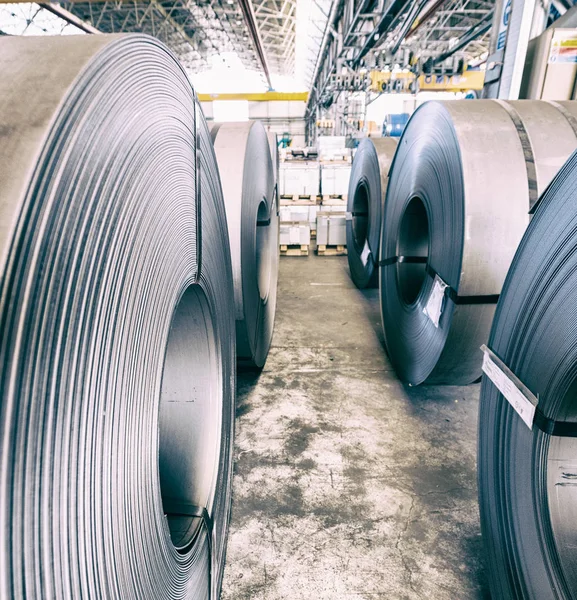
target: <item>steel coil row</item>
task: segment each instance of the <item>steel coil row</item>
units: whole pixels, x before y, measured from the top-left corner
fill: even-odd
[[[266,360],[272,337],[276,305],[279,253],[279,223],[276,193],[278,165],[264,128],[260,122],[246,123],[226,123],[213,125],[211,132],[219,168],[221,173],[232,255],[235,296],[237,355],[239,366],[262,368]]]
[[[397,146],[397,138],[368,138],[361,141],[356,152],[352,166],[348,193],[346,235],[348,260],[351,277],[356,286],[360,288],[375,287],[378,282],[378,260],[384,197],[387,190],[389,171]]]
[[[403,134],[391,168],[383,218],[379,265],[381,311],[387,351],[397,373],[402,380],[414,385],[424,383],[468,384],[481,377],[481,356],[478,349],[487,340],[498,298],[512,258],[529,221],[529,210],[577,145],[577,102],[553,103],[534,101],[481,101],[427,102],[414,113]]]
[[[381,306],[387,351],[400,379],[412,384],[427,382],[466,384],[478,379],[484,371],[480,402],[478,459],[480,512],[492,597],[505,599],[570,598],[577,596],[577,445],[577,310],[577,215],[575,200],[577,183],[577,107],[576,102],[502,101],[427,103],[415,112],[404,133],[392,165],[384,212],[379,265]]]
[[[574,154],[544,194],[515,255],[501,293],[488,343],[489,350],[511,371],[510,380],[528,397],[533,397],[533,418],[522,418],[523,412],[512,404],[489,377],[483,376],[480,402],[478,456],[480,513],[483,538],[488,558],[488,570],[493,598],[507,599],[571,599],[577,595],[577,376],[577,158]]]
[[[266,311],[266,333],[259,339],[254,329],[246,329],[257,341],[249,356],[262,365],[270,342],[276,290],[276,256],[263,256],[257,230],[261,220],[276,221],[272,164],[267,138],[261,127],[250,128],[247,145],[229,168],[255,161],[256,178],[242,180],[242,194],[255,193],[258,201],[250,206],[252,223],[228,220],[220,180],[229,181],[227,172],[219,171],[209,131],[185,70],[164,46],[148,36],[96,36],[46,38],[2,38],[0,48],[0,434],[0,598],[217,598],[221,587],[230,509],[236,368],[235,300],[238,290],[233,268],[250,251],[261,266],[250,272],[251,296],[243,296],[245,317]],[[231,254],[228,231],[240,246]],[[263,309],[265,285],[272,309]]]

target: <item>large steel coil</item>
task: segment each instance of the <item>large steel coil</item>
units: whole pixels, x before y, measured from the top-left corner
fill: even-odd
[[[274,178],[274,197],[277,204],[277,209],[278,211],[279,193],[279,177],[280,161],[280,157],[278,149],[278,138],[277,134],[269,131],[267,135],[271,156],[272,165]]]
[[[235,376],[233,284],[223,199],[209,133],[185,71],[162,44],[146,36],[86,36],[46,38],[5,38],[0,40],[0,263],[0,478],[0,598],[217,598],[222,577],[229,512]]]
[[[349,183],[346,233],[348,261],[351,277],[358,288],[375,287],[378,282],[378,262],[383,201],[387,188],[390,167],[397,147],[397,138],[366,138],[360,142],[353,161]]]
[[[575,200],[577,187],[577,154],[574,154],[545,193],[520,244],[504,284],[496,311],[488,345],[508,377],[502,389],[517,407],[518,414],[489,377],[484,376],[481,388],[478,456],[480,512],[483,538],[488,557],[488,571],[493,599],[567,599],[577,597],[577,329],[577,213]],[[519,394],[520,389],[533,402],[527,404]]]
[[[225,203],[232,258],[235,295],[237,349],[238,365],[250,368],[260,368],[264,366],[272,338],[276,305],[279,258],[279,224],[275,188],[275,169],[273,165],[267,134],[261,123],[256,122],[214,124],[211,131],[220,172]]]
[[[431,383],[468,384],[481,377],[481,358],[477,348],[487,340],[497,299],[513,255],[529,221],[529,211],[541,192],[577,145],[575,118],[577,103],[555,104],[537,101],[481,101],[427,102],[415,112],[405,130],[392,166],[383,219],[380,266],[380,292],[383,326],[388,354],[400,378],[409,384]]]

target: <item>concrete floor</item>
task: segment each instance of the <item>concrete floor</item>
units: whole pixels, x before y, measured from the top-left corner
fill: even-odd
[[[240,376],[238,398],[233,510],[222,599],[227,600],[276,600],[475,599],[488,597],[483,565],[476,490],[476,431],[478,386],[406,388],[398,381],[383,350],[377,290],[357,291],[349,277],[346,257],[313,257],[282,257],[275,333],[267,364],[260,377]]]

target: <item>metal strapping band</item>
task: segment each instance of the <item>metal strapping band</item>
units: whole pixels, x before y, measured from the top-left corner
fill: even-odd
[[[572,129],[577,138],[577,118],[563,106],[563,105],[556,101],[548,101],[548,103],[558,110],[564,117],[568,122]]]
[[[486,346],[482,346],[481,350],[488,353],[491,359],[507,377],[535,407],[535,412],[533,420],[533,424],[541,431],[547,435],[559,437],[577,437],[577,422],[563,421],[557,421],[546,416],[540,409],[538,405],[538,399],[529,389],[494,352]]]
[[[520,116],[514,107],[504,100],[494,100],[498,103],[506,110],[514,124],[517,131],[524,155],[527,174],[529,199],[530,201],[530,208],[532,208],[539,198],[535,161],[534,154],[530,139],[524,124]]]
[[[447,286],[445,292],[455,305],[468,305],[491,304],[496,304],[499,299],[499,294],[487,295],[465,296],[459,296],[452,287]],[[427,257],[415,256],[395,256],[379,261],[379,266],[383,267],[398,263],[401,264],[425,264],[425,268],[428,275],[433,279],[437,276],[444,281],[442,277],[429,265]]]

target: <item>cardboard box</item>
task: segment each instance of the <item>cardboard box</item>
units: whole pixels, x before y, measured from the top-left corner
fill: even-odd
[[[289,224],[284,223],[280,225],[279,238],[279,245],[283,246],[300,245],[310,245],[310,225],[308,224],[293,223]]]
[[[285,163],[281,163],[279,171],[279,191],[280,195],[318,195],[320,191],[320,170],[318,161],[297,164]]]
[[[331,165],[323,164],[321,167],[321,193],[324,195],[342,195],[344,196],[348,194],[349,183],[351,171],[351,165]]]
[[[298,222],[309,223],[310,219],[310,215],[309,206],[304,206],[293,205],[289,206],[281,206],[279,209],[279,219],[281,223],[286,222]]]
[[[342,245],[342,246],[346,245],[346,219],[345,215],[327,215],[319,211],[317,215],[317,245]]]

